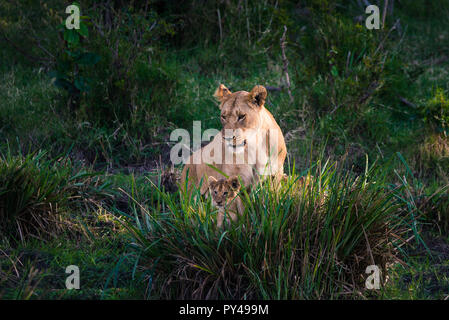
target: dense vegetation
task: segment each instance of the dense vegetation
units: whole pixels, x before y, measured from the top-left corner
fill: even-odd
[[[365,1],[312,0],[296,1],[153,1],[89,0],[77,1],[82,13],[81,29],[64,29],[65,9],[71,2],[15,0],[0,3],[0,229],[0,299],[181,298],[267,299],[342,298],[447,298],[449,283],[449,76],[449,0],[386,1],[388,8],[384,11],[384,1],[377,1],[386,24],[379,31],[365,28]],[[249,90],[258,83],[270,89],[266,105],[282,128],[289,152],[285,170],[290,176],[277,187],[268,182],[242,193],[246,209],[244,217],[226,231],[218,231],[212,222],[216,213],[208,200],[165,189],[165,181],[169,175],[170,132],[177,127],[192,130],[192,122],[200,119],[202,128],[220,128],[218,108],[212,94],[221,82],[233,90]],[[381,290],[365,290],[366,265],[376,264],[382,268],[384,284]],[[65,290],[65,267],[73,264],[81,267],[81,290]],[[281,41],[286,26],[285,54],[289,65],[282,56]],[[285,81],[286,69],[291,83]]]

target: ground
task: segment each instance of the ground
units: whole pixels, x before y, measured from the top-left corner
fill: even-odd
[[[95,26],[102,14],[88,1],[80,1],[95,23],[89,26],[89,35],[72,47],[57,28],[64,10],[55,2],[29,11],[44,15],[34,34],[25,32],[31,18],[6,4],[0,6],[6,14],[0,17],[0,120],[0,180],[4,186],[19,185],[8,169],[26,162],[23,179],[30,188],[0,188],[0,228],[8,224],[1,216],[9,204],[1,194],[18,194],[17,201],[29,212],[57,212],[63,228],[51,236],[31,236],[24,240],[4,234],[0,243],[0,299],[146,299],[184,297],[207,297],[207,292],[220,298],[238,297],[243,287],[257,298],[337,298],[356,298],[385,299],[448,299],[449,290],[449,174],[449,97],[449,24],[445,16],[449,7],[447,0],[435,5],[422,0],[413,8],[397,3],[382,31],[368,31],[354,17],[365,14],[356,4],[335,6],[325,1],[307,1],[303,8],[287,1],[278,11],[270,0],[266,6],[251,2],[248,9],[226,3],[196,11],[190,7],[182,18],[176,8],[156,4],[143,22],[143,8],[116,5],[114,17],[126,11],[126,22],[115,21],[119,31]],[[218,234],[200,217],[195,228],[181,217],[191,214],[214,215],[209,202],[195,202],[175,192],[159,191],[161,171],[169,170],[170,132],[177,127],[192,131],[192,121],[201,121],[202,129],[220,127],[218,106],[212,95],[219,82],[233,90],[250,90],[256,83],[272,88],[265,103],[283,130],[289,152],[285,170],[293,179],[314,169],[314,183],[310,193],[285,190],[272,199],[265,187],[247,196],[255,205],[247,215],[254,225],[260,226],[261,234],[242,223],[233,232]],[[364,268],[353,263],[353,256],[368,254],[365,243],[349,231],[365,236],[356,226],[365,227],[374,253],[378,227],[354,217],[352,208],[361,208],[401,231],[408,243],[396,248],[386,284],[380,291],[370,292],[354,288],[348,293],[337,284],[362,277]],[[293,217],[297,212],[335,213],[335,217],[314,221],[309,227],[323,227],[323,238],[316,248],[300,235],[291,237],[291,230],[303,230],[290,217],[278,222],[273,215]],[[309,257],[308,265],[313,266],[314,258],[334,244],[338,221],[351,221],[337,246],[335,261],[327,261],[328,270],[309,271],[302,257]],[[293,103],[286,89],[283,61],[279,44],[284,25],[288,25],[287,55]],[[65,290],[66,266],[81,266],[81,290]],[[96,66],[69,59],[77,49],[100,56]],[[374,184],[356,185],[354,194],[338,187],[359,175]],[[331,187],[330,202],[321,209],[319,181],[327,181]],[[149,37],[145,32],[130,42],[130,25],[147,30],[153,25],[153,19],[158,22]],[[56,85],[59,78],[76,83],[79,96]],[[56,194],[53,201],[34,201],[33,197],[44,189]],[[290,243],[298,255],[283,260],[282,244]],[[49,58],[52,62],[32,60],[13,46],[21,43],[28,55]],[[157,241],[151,233],[173,236],[172,240]],[[384,210],[402,222],[399,227],[388,217],[381,215]],[[176,274],[193,281],[169,287],[177,282]],[[289,268],[302,268],[300,282]],[[376,174],[366,175],[367,164],[376,168]],[[339,274],[349,268],[353,274],[340,279]],[[247,254],[258,249],[268,253],[263,256]],[[328,276],[336,281],[314,286]],[[337,168],[326,172],[326,160]],[[382,253],[393,250],[379,242]],[[59,65],[70,60],[69,72]],[[154,215],[162,219],[160,224],[152,220]],[[42,45],[55,57],[45,55]],[[383,180],[381,192],[374,188]],[[217,9],[223,22],[219,26]],[[296,292],[284,288],[297,286]],[[240,238],[248,231],[248,239]],[[310,249],[310,255],[300,255]]]

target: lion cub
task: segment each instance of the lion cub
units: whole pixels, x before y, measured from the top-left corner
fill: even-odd
[[[237,214],[241,215],[244,211],[243,205],[241,200],[238,194],[241,187],[238,177],[234,176],[227,179],[223,178],[223,179],[218,180],[211,175],[208,180],[210,193],[212,197],[212,202],[214,206],[218,208],[217,223],[218,228],[222,228],[225,213],[226,211],[227,219],[231,218],[234,222],[237,218]]]

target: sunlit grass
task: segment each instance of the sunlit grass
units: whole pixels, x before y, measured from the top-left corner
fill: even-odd
[[[156,188],[152,203],[135,207],[135,219],[125,225],[134,238],[138,267],[146,271],[151,283],[151,294],[159,298],[212,299],[289,299],[354,297],[359,291],[363,291],[363,272],[368,265],[377,264],[382,267],[397,255],[396,247],[399,239],[411,230],[408,224],[412,218],[407,210],[399,210],[404,203],[396,200],[401,188],[390,190],[385,179],[385,169],[374,165],[366,169],[365,174],[358,176],[342,169],[335,163],[320,162],[302,177],[293,171],[285,182],[277,185],[267,181],[248,192],[244,189],[240,194],[246,208],[244,216],[225,230],[216,228],[216,210],[197,194],[193,199],[181,192],[172,196]]]

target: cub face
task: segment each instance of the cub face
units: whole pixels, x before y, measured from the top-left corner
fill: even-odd
[[[213,205],[221,209],[228,205],[235,197],[237,197],[239,191],[241,187],[238,177],[234,176],[227,179],[222,179],[218,180],[211,176],[210,175],[209,180],[209,188],[212,199]]]

